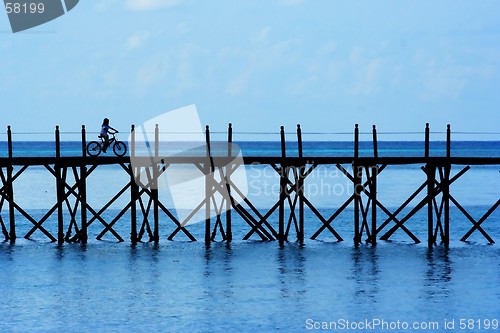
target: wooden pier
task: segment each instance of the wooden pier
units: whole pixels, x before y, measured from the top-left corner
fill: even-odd
[[[229,143],[227,156],[212,156],[210,130],[206,128],[206,156],[199,157],[177,156],[161,157],[158,148],[158,126],[156,127],[154,159],[144,157],[144,163],[137,162],[141,158],[121,157],[89,157],[86,152],[87,141],[85,127],[81,131],[81,156],[62,157],[59,127],[55,131],[55,157],[14,157],[11,127],[7,129],[8,156],[0,159],[0,224],[6,241],[14,242],[18,236],[16,232],[16,215],[20,215],[32,224],[31,229],[22,236],[29,239],[36,232],[40,232],[53,242],[88,242],[88,226],[96,222],[103,226],[97,240],[110,233],[119,241],[124,241],[124,236],[115,230],[115,226],[126,213],[130,215],[130,241],[134,243],[144,241],[160,242],[160,229],[172,223],[175,230],[165,239],[172,240],[180,233],[192,241],[196,240],[186,224],[187,220],[179,221],[171,207],[167,207],[159,198],[158,187],[154,185],[163,172],[173,165],[188,164],[196,166],[205,178],[205,198],[189,216],[205,210],[204,241],[209,243],[218,239],[230,242],[233,238],[233,214],[237,214],[246,224],[247,231],[244,240],[257,235],[261,240],[282,242],[293,241],[303,242],[305,238],[318,239],[326,235],[340,241],[344,239],[335,228],[335,219],[349,207],[353,208],[352,224],[354,244],[367,243],[376,244],[378,240],[389,240],[396,231],[401,230],[416,243],[422,242],[405,224],[418,212],[427,211],[427,244],[432,247],[440,242],[446,246],[450,241],[450,205],[454,205],[471,223],[470,229],[460,240],[465,241],[477,231],[490,243],[495,242],[483,227],[483,223],[500,205],[498,198],[480,219],[474,219],[450,191],[450,186],[466,173],[472,165],[500,165],[500,157],[451,157],[451,128],[447,126],[446,155],[441,157],[430,156],[430,129],[427,123],[422,156],[411,157],[378,157],[377,131],[374,125],[372,130],[373,157],[359,156],[359,130],[356,124],[353,135],[354,148],[351,156],[337,156],[317,157],[304,155],[301,127],[297,125],[296,136],[298,156],[288,156],[284,127],[280,128],[281,156],[243,156],[245,165],[270,165],[278,175],[280,192],[274,203],[264,212],[260,211],[241,191],[230,177],[237,167]],[[304,184],[315,169],[322,165],[334,166],[347,178],[353,189],[353,194],[331,214],[325,216],[304,193]],[[43,166],[54,177],[57,200],[42,218],[36,219],[16,201],[16,181],[30,166]],[[390,210],[377,198],[378,177],[389,165],[416,164],[425,175],[425,181],[395,210]],[[87,200],[87,178],[101,165],[118,165],[128,176],[129,181],[101,209],[94,209]],[[119,198],[127,195],[127,203],[114,218],[106,220],[103,213]],[[305,235],[305,210],[310,211],[322,224],[311,234]],[[53,234],[44,227],[57,214],[57,234]],[[142,184],[137,175],[143,172],[149,174],[149,184]],[[230,123],[227,134],[227,142],[232,144],[233,130]],[[135,154],[133,135],[130,150],[131,157]],[[215,195],[223,193],[222,202],[216,202]],[[461,168],[452,176],[452,166]],[[270,218],[278,211],[278,220]],[[422,200],[416,198],[422,193],[426,195]],[[236,195],[242,197],[241,201],[234,200]],[[381,211],[386,217],[379,221]],[[5,204],[9,208],[2,211]],[[223,206],[226,214],[221,214]],[[402,216],[404,210],[409,212]]]

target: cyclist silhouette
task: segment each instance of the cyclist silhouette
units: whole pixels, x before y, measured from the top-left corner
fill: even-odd
[[[108,118],[104,118],[101,128],[100,135],[98,136],[104,139],[104,145],[102,150],[105,154],[109,144],[109,134],[114,134],[118,132],[118,131],[109,125],[109,120]]]

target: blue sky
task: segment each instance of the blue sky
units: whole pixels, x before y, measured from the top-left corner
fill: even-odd
[[[500,3],[496,1],[363,1],[307,0],[82,0],[75,9],[54,21],[22,33],[12,34],[5,11],[0,11],[0,93],[2,101],[0,127],[5,128],[9,123],[18,132],[51,131],[57,123],[65,131],[78,131],[82,123],[97,131],[104,116],[109,117],[113,126],[126,131],[132,123],[138,124],[167,111],[190,104],[196,104],[202,121],[215,130],[225,130],[228,122],[233,122],[236,131],[277,131],[282,124],[292,131],[298,122],[308,132],[350,132],[355,122],[368,131],[374,123],[382,131],[421,131],[428,121],[434,130],[444,130],[448,122],[457,131],[498,132],[500,101]]]

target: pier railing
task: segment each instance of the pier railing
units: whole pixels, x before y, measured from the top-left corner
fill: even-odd
[[[151,156],[138,156],[133,125],[129,145],[129,155],[121,157],[90,157],[86,151],[87,137],[84,125],[81,130],[81,156],[61,156],[61,143],[59,127],[55,130],[55,157],[14,156],[11,127],[7,128],[7,157],[0,157],[0,223],[5,239],[14,242],[17,237],[17,219],[24,218],[32,227],[23,237],[30,239],[35,232],[40,232],[53,242],[88,242],[88,227],[95,223],[101,226],[97,240],[109,233],[120,242],[125,240],[115,227],[127,213],[130,219],[130,242],[135,243],[144,240],[158,242],[169,226],[174,229],[165,238],[172,241],[180,233],[193,241],[197,240],[189,228],[190,220],[198,214],[204,214],[204,240],[208,243],[216,240],[231,241],[233,237],[233,213],[245,222],[247,230],[243,239],[254,237],[267,241],[275,240],[282,242],[293,240],[303,242],[305,238],[318,239],[325,234],[339,241],[345,240],[334,224],[338,217],[350,207],[353,211],[352,222],[354,244],[366,243],[376,244],[378,240],[390,240],[396,231],[402,231],[415,243],[422,242],[406,224],[418,213],[425,210],[427,217],[427,242],[430,247],[440,242],[446,245],[450,243],[450,205],[455,206],[471,224],[470,229],[459,239],[465,241],[474,233],[479,232],[490,244],[495,242],[483,226],[485,222],[500,205],[500,198],[479,219],[475,219],[450,191],[450,186],[470,170],[471,165],[500,165],[500,157],[456,157],[451,155],[451,127],[446,128],[446,148],[444,156],[430,156],[430,127],[426,124],[422,156],[403,156],[387,157],[379,156],[377,129],[374,125],[371,131],[373,156],[360,156],[360,135],[358,124],[354,127],[352,156],[305,156],[301,128],[298,124],[296,132],[297,156],[288,156],[285,128],[280,128],[280,154],[276,156],[245,156],[239,161],[233,149],[233,127],[229,124],[227,135],[227,155],[214,153],[209,126],[205,130],[204,154],[191,156],[176,155],[162,156],[160,150],[159,129],[156,125]],[[193,165],[204,180],[204,197],[183,220],[160,197],[159,179],[175,165]],[[345,178],[353,189],[352,195],[325,215],[304,191],[304,185],[315,169],[323,165],[335,167]],[[16,193],[16,180],[29,168],[35,166],[44,167],[55,180],[56,202],[42,217],[35,218],[27,207],[22,207],[16,197],[27,193]],[[395,210],[383,204],[377,194],[379,176],[389,165],[418,165],[426,178]],[[274,169],[279,183],[279,194],[264,212],[256,206],[234,180],[234,174],[241,165],[266,165]],[[87,180],[102,165],[116,165],[126,174],[129,180],[99,210],[88,203]],[[320,227],[309,235],[305,234],[305,214],[306,210],[320,222]],[[125,198],[127,202],[113,218],[104,213],[120,198]],[[45,226],[57,220],[57,234],[53,234]],[[452,175],[452,166],[460,168]]]

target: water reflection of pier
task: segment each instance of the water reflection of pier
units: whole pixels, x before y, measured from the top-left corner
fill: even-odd
[[[130,239],[132,243],[144,240],[160,242],[160,229],[173,225],[173,230],[166,239],[173,240],[180,233],[192,241],[196,240],[189,228],[189,220],[200,212],[205,214],[204,240],[210,242],[215,240],[232,241],[232,219],[234,213],[245,221],[248,229],[243,239],[257,237],[262,240],[276,240],[283,242],[296,239],[300,242],[305,240],[304,223],[305,210],[309,210],[322,225],[307,238],[317,239],[326,234],[339,241],[343,240],[335,225],[336,218],[350,206],[353,210],[352,224],[355,244],[366,242],[374,244],[379,240],[389,240],[396,231],[401,230],[417,244],[421,241],[405,224],[420,211],[427,211],[427,241],[430,247],[439,240],[446,245],[450,243],[450,205],[454,205],[472,225],[460,240],[465,241],[477,231],[490,243],[495,242],[483,227],[483,223],[499,206],[500,198],[479,219],[475,219],[454,196],[450,187],[474,165],[500,165],[500,157],[451,157],[451,129],[447,127],[446,154],[440,157],[430,156],[430,130],[427,124],[422,155],[413,157],[382,157],[378,155],[376,126],[372,130],[373,157],[359,156],[359,130],[357,124],[354,131],[354,148],[351,156],[304,157],[301,128],[298,124],[296,134],[298,156],[288,156],[284,128],[280,130],[281,156],[246,156],[239,163],[232,149],[232,126],[228,127],[227,155],[213,154],[209,128],[206,128],[205,156],[160,156],[159,151],[159,130],[156,126],[154,157],[135,157],[135,142],[132,138],[129,157],[90,157],[86,155],[86,131],[82,126],[82,156],[61,157],[59,128],[55,132],[55,157],[13,157],[11,128],[8,128],[8,157],[0,158],[0,223],[5,240],[16,241],[16,216],[21,216],[32,224],[31,228],[23,237],[30,238],[36,232],[40,232],[53,242],[87,242],[89,226],[100,223],[102,229],[98,235],[97,240],[109,233],[120,242],[125,240],[114,227],[126,213],[130,215]],[[178,220],[171,207],[167,207],[159,198],[157,182],[159,177],[173,165],[189,165],[196,167],[205,181],[205,194],[203,199],[184,220]],[[304,185],[313,171],[320,165],[335,166],[346,178],[353,187],[353,194],[331,214],[325,216],[312,202],[304,191]],[[55,181],[57,200],[41,218],[36,219],[16,201],[16,180],[31,166],[41,166],[48,170]],[[269,165],[276,172],[280,190],[275,202],[264,212],[258,209],[244,194],[231,177],[240,165]],[[396,209],[390,210],[377,196],[378,178],[389,165],[416,164],[425,175],[425,181]],[[98,167],[104,165],[118,165],[128,176],[129,181],[101,208],[92,207],[87,200],[87,180]],[[119,197],[128,196],[127,203],[115,217],[106,219],[103,214]],[[57,214],[57,234],[53,234],[45,226]],[[452,166],[461,168],[457,173],[452,174]],[[138,175],[147,175],[145,181]],[[385,217],[379,221],[381,212]],[[9,208],[2,211],[5,204]],[[272,218],[277,212],[278,218]]]

